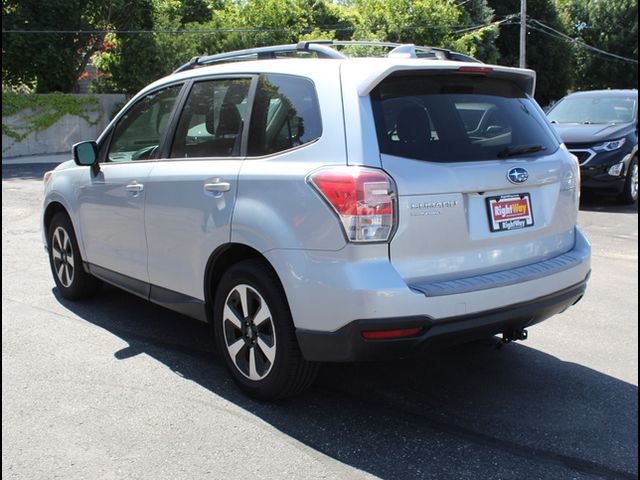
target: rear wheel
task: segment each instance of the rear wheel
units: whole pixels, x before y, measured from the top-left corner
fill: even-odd
[[[243,391],[256,398],[264,400],[274,400],[298,394],[310,386],[317,375],[318,365],[304,360],[299,349],[288,305],[278,279],[271,269],[260,260],[247,260],[232,266],[222,277],[215,296],[214,327],[217,346],[233,379]]]
[[[632,159],[627,172],[624,188],[622,192],[618,198],[621,203],[629,205],[634,204],[638,199],[638,162],[637,157]]]
[[[85,272],[83,266],[75,234],[69,217],[64,213],[57,213],[53,218],[49,226],[48,235],[49,257],[52,274],[57,287],[62,297],[72,300],[77,300],[89,297],[97,292],[101,284],[100,280]]]

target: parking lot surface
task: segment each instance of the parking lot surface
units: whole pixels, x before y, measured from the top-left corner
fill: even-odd
[[[216,478],[395,479],[636,479],[638,470],[638,207],[620,207],[606,198],[585,198],[578,221],[593,245],[592,276],[585,298],[570,310],[530,329],[528,340],[497,348],[497,340],[464,345],[399,362],[325,366],[316,385],[304,395],[275,404],[258,403],[240,394],[214,353],[208,327],[108,286],[94,299],[73,304],[57,296],[38,229],[43,174],[51,165],[3,165],[2,198],[2,479]]]

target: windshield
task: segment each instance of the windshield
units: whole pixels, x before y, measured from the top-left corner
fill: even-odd
[[[496,159],[514,156],[550,154],[557,150],[559,143],[538,106],[519,88],[510,81],[467,75],[426,75],[422,74],[391,77],[382,82],[372,93],[372,101],[381,153],[409,158],[439,162],[457,162]]]
[[[559,102],[548,114],[549,120],[554,123],[608,124],[629,123],[633,121],[636,108],[637,99],[631,96],[625,96],[615,97],[609,96],[605,97],[585,96],[580,95],[567,97]]]

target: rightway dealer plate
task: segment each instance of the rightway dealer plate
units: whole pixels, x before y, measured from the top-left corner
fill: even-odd
[[[534,221],[531,206],[531,201],[529,193],[516,194],[492,197],[486,197],[489,219],[489,225],[492,232],[514,230],[529,227],[534,225]]]

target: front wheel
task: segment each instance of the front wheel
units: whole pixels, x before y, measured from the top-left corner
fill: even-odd
[[[57,213],[53,218],[49,226],[48,233],[49,260],[53,277],[61,297],[72,300],[77,300],[89,297],[99,289],[101,281],[84,271],[75,233],[69,217],[63,213]]]
[[[618,198],[621,203],[628,205],[634,204],[638,199],[638,162],[637,158],[633,158],[628,169],[623,190]]]
[[[222,277],[215,296],[214,307],[214,328],[217,346],[234,381],[249,395],[262,400],[274,400],[298,394],[310,386],[318,373],[318,365],[303,359],[298,346],[290,311],[278,279],[272,270],[259,260],[247,260],[232,266]]]

